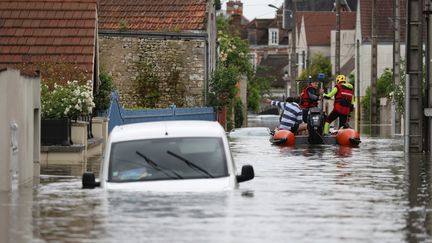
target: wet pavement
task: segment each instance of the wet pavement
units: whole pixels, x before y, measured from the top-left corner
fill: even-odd
[[[215,193],[172,193],[168,194],[148,193],[119,193],[107,192],[100,189],[82,190],[80,177],[61,177],[43,176],[40,185],[33,189],[23,190],[18,194],[0,194],[0,242],[432,242],[431,167],[428,158],[422,155],[405,157],[401,139],[363,138],[359,148],[352,148],[326,145],[314,146],[280,147],[271,145],[266,136],[230,138],[231,147],[238,170],[245,164],[253,164],[256,175],[255,179],[240,184],[240,188],[231,192]],[[95,162],[88,167],[96,168]]]

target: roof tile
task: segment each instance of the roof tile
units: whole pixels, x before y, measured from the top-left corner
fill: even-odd
[[[117,30],[121,27],[121,23],[125,22],[128,29],[132,31],[178,31],[205,30],[206,26],[207,0],[148,0],[144,1],[130,0],[100,0],[99,11],[99,29],[112,30]],[[179,26],[174,24],[179,22]]]
[[[336,16],[334,12],[305,11],[298,11],[296,17],[297,29],[300,29],[301,22],[303,17],[305,22],[306,36],[307,41],[309,45],[330,45],[330,38],[331,31],[336,29]],[[354,30],[355,28],[356,12],[341,12],[341,30]]]
[[[393,0],[382,0],[376,1],[377,13],[376,23],[377,25],[377,37],[378,41],[393,41],[394,30],[390,27],[394,24],[392,23],[393,15]],[[371,40],[372,12],[372,0],[363,0],[359,1],[361,20],[361,32],[363,40]],[[406,0],[401,0],[400,5],[400,14],[401,40],[405,40],[406,18]]]
[[[29,65],[36,67],[35,64],[48,61],[55,62],[78,62],[79,67],[86,68],[86,72],[92,77],[96,34],[96,12],[97,0],[0,0],[0,19],[4,20],[4,23],[0,29],[0,66],[6,66],[15,65],[24,62]]]

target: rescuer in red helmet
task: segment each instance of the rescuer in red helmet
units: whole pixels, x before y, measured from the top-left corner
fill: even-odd
[[[333,110],[327,118],[324,125],[323,134],[329,134],[329,124],[335,120],[339,117],[339,122],[340,126],[346,126],[347,119],[349,114],[354,108],[353,104],[354,104],[353,86],[349,83],[346,83],[346,79],[345,75],[338,75],[336,78],[336,86],[328,94],[324,94],[323,97],[329,99],[334,96],[335,97],[334,106]]]

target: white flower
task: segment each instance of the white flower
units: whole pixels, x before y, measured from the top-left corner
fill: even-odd
[[[66,85],[57,85],[57,83],[51,92],[46,84],[40,84],[43,92],[41,99],[42,115],[48,117],[55,117],[87,115],[87,114],[91,113],[92,109],[95,105],[93,99],[92,87],[87,85],[79,85],[77,80],[72,81],[68,81]]]

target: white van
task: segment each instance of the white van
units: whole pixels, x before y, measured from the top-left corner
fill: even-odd
[[[217,122],[205,121],[160,121],[131,124],[115,127],[110,134],[100,172],[100,181],[96,183],[94,174],[90,172],[83,173],[83,188],[93,188],[99,186],[106,189],[168,192],[175,191],[194,191],[201,192],[230,190],[238,187],[238,183],[253,179],[254,171],[252,165],[243,165],[241,175],[236,175],[236,169],[232,157],[225,131]]]

